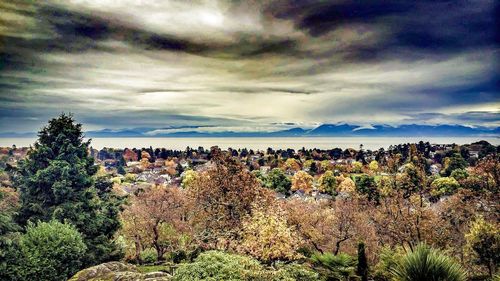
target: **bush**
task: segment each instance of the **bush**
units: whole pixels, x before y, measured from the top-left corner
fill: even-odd
[[[289,264],[277,264],[276,266],[278,270],[275,278],[270,279],[268,280],[279,281],[277,280],[284,281],[292,280],[301,281],[314,281],[319,280],[319,275],[307,266],[300,264],[294,263]]]
[[[140,255],[140,260],[144,263],[155,263],[157,260],[157,253],[155,249],[153,248],[148,248],[144,250],[143,250]]]
[[[242,256],[215,251],[209,251],[199,255],[193,263],[185,264],[181,265],[174,274],[173,280],[178,281],[216,280],[220,281],[229,280],[233,281],[244,280],[252,280],[263,268],[257,261],[251,258]]]
[[[268,269],[252,258],[238,255],[215,251],[209,251],[199,255],[193,263],[184,264],[179,267],[175,273],[173,279],[175,281],[195,281],[199,280],[220,281],[230,280],[233,281],[296,281],[313,281],[318,280],[318,274],[313,271],[305,265],[294,263],[288,264],[276,263],[276,269]]]
[[[392,270],[392,274],[395,280],[402,281],[466,281],[466,274],[460,265],[450,258],[442,254],[437,250],[431,248],[423,244],[419,244],[414,250],[407,253],[402,259],[396,267]]]
[[[49,222],[40,222],[35,225],[31,223],[28,224],[26,233],[20,238],[20,247],[23,258],[22,272],[26,280],[65,280],[77,272],[82,264],[86,248],[85,244],[80,234],[75,227],[69,224],[64,224],[57,221],[51,221]]]
[[[187,255],[186,251],[182,250],[177,250],[179,251],[172,252],[171,255],[171,260],[175,263],[179,263],[188,259],[188,255]]]

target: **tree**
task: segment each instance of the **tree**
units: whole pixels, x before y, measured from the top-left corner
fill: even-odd
[[[468,170],[462,169],[457,169],[453,171],[450,176],[458,181],[460,181],[466,179],[469,175],[467,171]]]
[[[379,169],[379,163],[375,160],[371,161],[369,164],[369,168],[372,172],[376,173]]]
[[[289,158],[285,161],[284,166],[287,171],[291,171],[294,172],[298,171],[301,169],[301,165],[300,164],[296,159],[293,158]]]
[[[404,249],[403,251],[401,247],[397,247],[396,250],[386,246],[381,249],[379,253],[379,261],[375,266],[373,272],[373,279],[379,281],[385,281],[392,280],[392,273],[396,267],[400,262],[404,254]]]
[[[283,211],[278,207],[267,210],[256,208],[253,212],[252,216],[243,222],[243,237],[241,245],[241,250],[245,253],[250,255],[259,260],[269,264],[279,261],[288,261],[300,258],[300,255],[295,251],[295,247],[302,243],[294,229],[287,225],[286,217]]]
[[[434,180],[431,184],[431,195],[438,197],[442,196],[443,195],[448,195],[454,193],[460,186],[460,185],[456,179],[452,177],[442,177]]]
[[[358,254],[357,267],[356,274],[361,277],[361,281],[367,281],[368,279],[368,270],[369,272],[368,266],[367,259],[365,251],[365,245],[363,242],[359,242],[361,243],[358,243]]]
[[[361,173],[363,166],[364,165],[360,162],[356,161],[352,163],[352,166],[353,172],[357,173]]]
[[[500,224],[496,223],[488,223],[482,217],[478,217],[475,221],[472,222],[469,233],[466,236],[466,248],[477,264],[486,266],[490,277],[493,277],[500,262]]]
[[[333,209],[324,202],[308,202],[298,199],[290,199],[292,200],[287,200],[285,205],[287,217],[289,224],[295,226],[296,230],[300,237],[304,242],[304,246],[307,250],[312,249],[315,251],[323,252],[333,247],[334,243],[331,238],[333,231],[333,227],[335,222],[334,217],[335,214]]]
[[[187,222],[187,203],[182,190],[174,187],[152,187],[151,189],[141,192],[131,199],[131,203],[125,210],[122,215],[124,226],[123,232],[126,237],[134,242],[135,254],[134,258],[139,261],[140,253],[145,247],[153,247],[157,255],[156,260],[162,260],[167,251],[173,251],[179,249],[182,245],[183,237],[190,234]]]
[[[292,191],[296,191],[298,190],[302,191],[307,194],[311,193],[311,192],[313,188],[313,177],[309,174],[303,171],[297,171],[292,178],[292,188],[291,186]]]
[[[347,177],[340,181],[340,184],[338,188],[339,192],[344,192],[350,194],[354,194],[356,190],[356,187],[354,181],[349,177]],[[342,177],[343,176],[339,177],[342,178]]]
[[[44,280],[48,281],[57,280],[65,280],[70,277],[78,271],[82,265],[86,249],[86,246],[79,232],[71,224],[64,224],[57,221],[50,221],[50,222],[28,223],[25,234],[21,237],[20,246],[23,257],[22,275],[25,280]]]
[[[359,194],[367,196],[368,200],[378,202],[379,200],[380,195],[374,177],[372,177],[364,174],[355,178],[356,190],[357,190]]]
[[[347,252],[351,254],[355,254],[356,248],[356,240],[365,239],[365,241],[371,240],[375,231],[372,224],[369,220],[369,217],[364,214],[364,209],[357,199],[349,198],[336,200],[335,201],[332,206],[334,211],[333,221],[331,226],[331,234],[329,237],[333,244],[333,253],[336,255],[342,251]],[[350,251],[346,251],[349,249],[350,247]]]
[[[420,243],[413,251],[409,251],[402,259],[400,263],[393,269],[392,274],[396,281],[426,281],[430,280],[439,281],[466,281],[466,274],[460,265],[450,258],[442,254],[438,251]]]
[[[327,171],[319,178],[318,183],[318,185],[319,191],[333,195],[337,194],[336,186],[337,188],[337,180],[332,171]]]
[[[316,175],[318,171],[318,169],[317,165],[315,161],[313,161],[310,166],[309,169],[309,173],[312,175]]]
[[[82,125],[76,123],[71,115],[62,114],[57,118],[51,119],[48,125],[38,133],[38,139],[26,160],[21,163],[16,175],[16,182],[20,192],[21,209],[17,218],[21,225],[25,225],[30,221],[48,221],[55,219],[62,222],[66,221],[75,226],[82,235],[87,246],[87,254],[86,261],[90,263],[99,263],[106,260],[114,259],[118,255],[116,247],[112,240],[114,234],[120,227],[118,217],[122,200],[112,193],[112,182],[104,178],[97,179],[93,176],[97,173],[98,166],[94,165],[94,160],[88,153],[90,141],[83,142]]]
[[[19,196],[17,192],[10,188],[0,188],[0,280],[17,280],[20,273],[18,269],[22,262],[18,246],[18,240],[19,232],[21,229],[14,221],[14,217],[19,206]]]
[[[189,188],[194,181],[195,183],[196,178],[198,177],[198,173],[195,171],[191,170],[187,170],[183,172],[182,178],[181,187],[187,189],[185,188]]]
[[[268,174],[265,178],[264,182],[264,186],[271,189],[275,190],[277,192],[285,194],[289,194],[291,186],[291,180],[284,174],[282,170],[278,168],[273,168]]]
[[[193,217],[191,221],[194,228],[195,236],[200,244],[204,247],[210,249],[221,249],[226,250],[236,245],[241,237],[241,225],[243,218],[251,214],[254,204],[258,202],[261,206],[266,204],[266,199],[275,197],[261,187],[258,181],[237,159],[225,154],[215,147],[211,152],[213,166],[199,176],[187,190],[192,206]]]
[[[445,160],[445,166],[442,172],[444,176],[450,176],[453,171],[459,169],[464,169],[466,168],[468,164],[466,160],[462,157],[460,153],[455,153],[450,157],[446,159]]]
[[[379,205],[370,212],[375,223],[378,235],[384,244],[394,246],[399,245],[412,250],[418,243],[432,238],[438,236],[438,230],[436,226],[439,220],[437,214],[430,209],[428,201],[422,202],[418,195],[413,195],[408,198],[404,195],[404,191],[400,190],[395,190],[388,196],[382,197]]]

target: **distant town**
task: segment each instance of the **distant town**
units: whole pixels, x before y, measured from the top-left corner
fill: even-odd
[[[404,168],[413,147],[426,159],[427,172],[431,175],[439,175],[445,165],[445,160],[457,153],[472,166],[480,159],[486,156],[500,151],[500,146],[495,146],[485,141],[479,141],[474,143],[462,145],[450,144],[432,144],[428,142],[421,142],[414,144],[402,144],[376,150],[363,149],[363,145],[356,149],[345,149],[335,148],[326,150],[318,149],[273,149],[269,148],[265,151],[248,149],[228,149],[228,153],[237,158],[253,173],[260,177],[266,177],[272,169],[279,168],[288,177],[292,177],[300,171],[305,172],[313,177],[311,192],[306,192],[299,190],[285,194],[277,194],[281,197],[303,197],[312,196],[320,198],[331,198],[330,194],[322,194],[318,190],[317,185],[321,175],[328,171],[333,171],[336,177],[342,174],[358,175],[365,174],[383,176],[388,175],[386,168],[387,160],[396,155],[400,155],[400,170]],[[132,193],[138,190],[145,190],[153,186],[181,186],[187,171],[202,172],[212,167],[211,158],[211,149],[202,147],[195,148],[189,147],[182,151],[163,148],[126,148],[122,149],[106,148],[99,150],[89,147],[89,153],[101,168],[100,172],[112,177],[115,186],[125,193]],[[8,170],[27,156],[30,148],[13,146],[0,148],[0,168]],[[11,184],[6,174],[1,177],[1,186],[9,187]]]

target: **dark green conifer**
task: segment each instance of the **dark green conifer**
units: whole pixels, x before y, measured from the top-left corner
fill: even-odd
[[[122,199],[112,193],[110,179],[95,177],[98,169],[88,151],[90,140],[84,142],[81,124],[76,123],[72,115],[61,114],[60,116],[49,121],[49,124],[38,133],[38,139],[26,160],[20,164],[16,180],[20,193],[21,208],[17,220],[21,225],[25,225],[30,221],[49,221],[53,219],[63,222],[68,222],[74,225],[82,235],[88,250],[85,259],[89,264],[95,264],[116,258],[117,251],[112,239],[113,235],[119,228],[118,216]]]

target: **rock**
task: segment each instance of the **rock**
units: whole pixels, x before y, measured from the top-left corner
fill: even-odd
[[[69,279],[69,281],[167,281],[171,280],[171,276],[169,274],[162,272],[158,272],[140,273],[137,268],[133,265],[120,262],[108,262],[85,269],[79,272]]]

